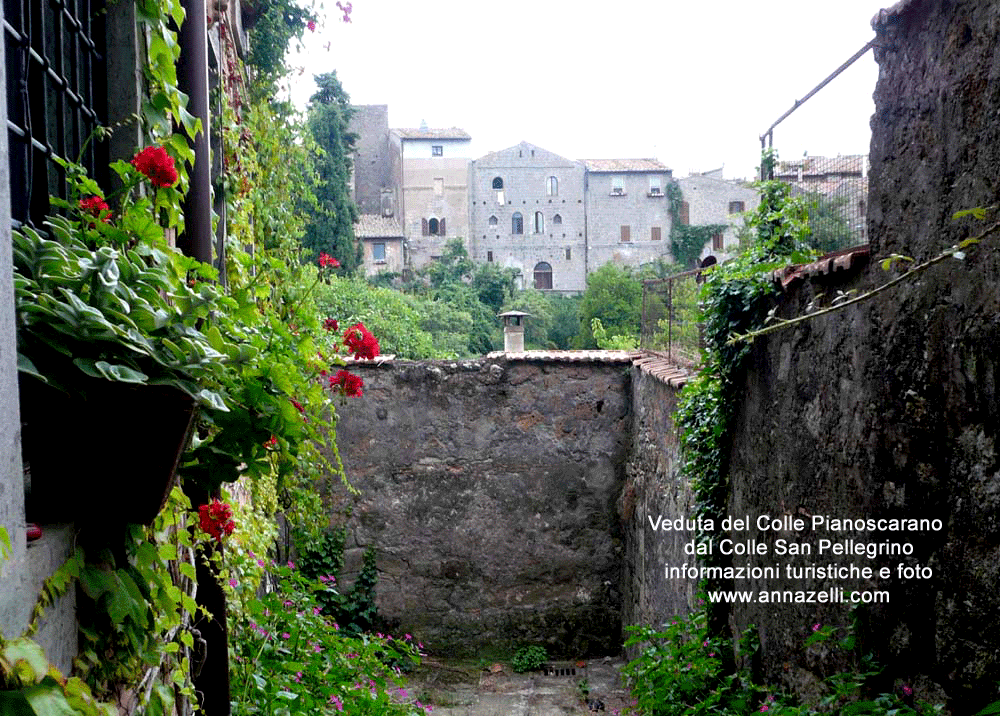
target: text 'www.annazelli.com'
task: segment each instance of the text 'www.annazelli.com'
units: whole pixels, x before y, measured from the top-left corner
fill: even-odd
[[[746,591],[708,591],[708,598],[711,603],[843,603],[856,604],[889,603],[889,591],[858,591],[848,590],[838,587],[832,587],[825,590],[778,590]]]

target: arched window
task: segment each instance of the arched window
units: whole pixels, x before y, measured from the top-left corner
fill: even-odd
[[[550,176],[547,181],[547,185],[546,187],[548,196],[558,196],[558,179],[554,176]]]
[[[521,213],[515,212],[512,217],[512,234],[523,234],[523,218]]]
[[[534,233],[539,234],[544,233],[544,218],[543,213],[539,211],[534,213]]]
[[[491,215],[489,218],[488,222],[490,226],[496,226],[498,223],[498,219],[495,215]]]
[[[534,275],[534,289],[552,289],[552,268],[550,264],[546,262],[539,262],[534,268],[533,277]]]
[[[562,223],[562,218],[560,214],[556,214],[553,218],[553,224],[557,225],[561,225]]]
[[[435,218],[431,218],[428,223],[429,231],[429,235],[439,235],[439,221]]]
[[[492,181],[492,189],[497,190],[501,190],[504,188],[504,184],[502,178],[496,176]]]
[[[430,232],[429,231],[429,224],[427,218],[422,218],[421,223],[421,232],[423,236],[428,236]]]

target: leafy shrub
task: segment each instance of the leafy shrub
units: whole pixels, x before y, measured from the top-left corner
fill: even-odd
[[[512,667],[515,672],[520,673],[539,669],[547,661],[548,657],[546,650],[542,647],[534,645],[523,647],[516,651],[512,659]]]

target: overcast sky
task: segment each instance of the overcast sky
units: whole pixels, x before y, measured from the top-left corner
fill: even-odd
[[[472,135],[474,157],[527,141],[571,159],[656,157],[681,176],[724,166],[727,179],[750,176],[758,162],[761,132],[873,37],[869,19],[890,2],[874,0],[655,0],[605,2],[558,0],[354,0],[351,24],[340,22],[340,13],[326,1],[329,14],[290,62],[303,71],[294,77],[291,90],[294,101],[303,106],[315,88],[311,75],[335,70],[354,104],[387,104],[390,127],[460,127]],[[774,130],[774,142],[782,157],[867,153],[877,68],[870,51]]]

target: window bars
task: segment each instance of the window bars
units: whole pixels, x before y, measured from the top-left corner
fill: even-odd
[[[96,172],[106,166],[107,160],[96,143],[86,141],[106,116],[107,81],[104,57],[105,29],[103,0],[4,0],[3,28],[6,50],[7,118],[10,158],[12,215],[15,225],[25,223],[39,227],[49,210],[49,194],[66,198],[65,172],[53,159],[79,160],[96,179],[105,178]]]

